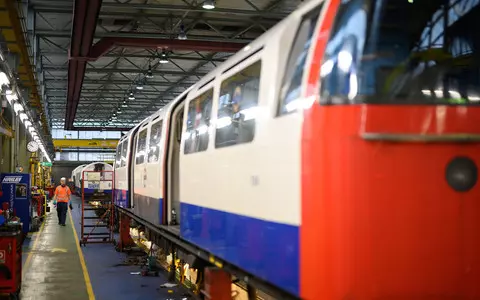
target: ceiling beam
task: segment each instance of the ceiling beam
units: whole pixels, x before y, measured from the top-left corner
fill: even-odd
[[[125,68],[127,69],[119,68],[104,68],[100,67],[96,68],[89,67],[85,69],[85,73],[107,73],[105,74],[112,73],[132,73],[134,74],[143,73],[143,70]],[[204,76],[208,74],[207,72],[187,72],[168,70],[163,70],[155,70],[151,72],[154,74],[172,75],[177,76]],[[59,66],[61,67],[49,65],[44,65],[43,68],[44,71],[68,71],[68,67],[63,66]],[[133,83],[133,78],[132,81]]]
[[[170,60],[174,60],[195,61],[203,61],[208,59],[198,56],[196,57],[180,55],[172,55],[172,54],[168,56]],[[57,51],[45,50],[40,52],[40,55],[45,56],[67,56],[67,51],[63,52],[61,51]],[[152,54],[135,54],[123,53],[121,57],[130,58],[143,58],[150,59],[153,57]],[[207,61],[218,62],[222,62],[226,61],[226,58],[212,58]],[[105,57],[114,58],[118,58],[120,54],[112,53],[102,56]]]
[[[89,60],[96,60],[107,53],[111,49],[115,47],[132,48],[146,48],[176,50],[211,52],[227,52],[232,53],[237,52],[245,46],[241,43],[229,42],[217,42],[213,41],[191,40],[166,39],[158,38],[143,38],[136,36],[138,37],[105,37],[101,39],[91,47],[88,57]]]
[[[270,18],[280,20],[286,17],[289,14],[267,11],[236,9],[217,7],[212,10],[204,10],[201,6],[181,5],[159,4],[150,4],[132,3],[106,2],[102,4],[102,9],[125,9],[129,11],[136,9],[137,10],[153,11],[153,10],[165,12],[166,11],[177,11],[183,13],[186,11],[203,13],[216,14],[238,15],[254,17],[259,17]],[[73,6],[73,1],[65,0],[60,1],[38,0],[31,0],[30,4],[37,10],[40,6],[45,7],[49,7],[58,9],[63,8],[72,10]]]
[[[170,35],[157,32],[153,32],[149,33],[145,32],[95,32],[95,38],[105,38],[109,37],[114,38],[127,38],[150,39],[163,39],[167,40],[171,38]],[[69,38],[71,34],[67,31],[41,30],[37,30],[35,34],[41,37],[62,38]],[[198,35],[188,34],[188,40],[195,41],[220,42],[224,42],[227,40],[223,37],[215,36]],[[253,39],[243,38],[240,38],[229,41],[235,43],[245,44],[253,41]]]

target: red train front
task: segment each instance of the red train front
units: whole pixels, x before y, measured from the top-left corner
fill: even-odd
[[[476,29],[480,14],[480,1],[456,0],[441,1],[399,0],[368,1],[364,0],[326,0],[312,44],[306,96],[319,100],[304,112],[302,156],[301,297],[307,299],[480,299],[480,187],[477,181],[480,156],[480,31]]]

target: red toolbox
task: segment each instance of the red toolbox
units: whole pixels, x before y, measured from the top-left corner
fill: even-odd
[[[17,299],[21,288],[22,266],[22,248],[23,236],[20,226],[10,226],[0,226],[0,294],[7,294],[11,295],[13,299]]]

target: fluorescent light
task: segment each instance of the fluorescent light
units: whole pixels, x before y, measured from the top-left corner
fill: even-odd
[[[2,85],[6,85],[10,84],[10,82],[7,76],[4,72],[0,72],[0,88]]]
[[[204,1],[202,8],[206,9],[210,10],[215,8],[215,1],[211,0],[208,0]]]
[[[18,114],[20,112],[24,110],[23,106],[19,103],[15,103],[13,108],[14,108],[15,113]]]
[[[6,99],[11,103],[16,100],[18,100],[18,96],[14,93],[10,94],[8,94],[6,95]]]
[[[27,119],[28,119],[28,117],[26,113],[20,113],[19,117],[22,122]]]

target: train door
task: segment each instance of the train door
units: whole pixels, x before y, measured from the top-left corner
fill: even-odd
[[[179,163],[181,147],[180,148],[184,110],[184,102],[185,98],[182,98],[178,106],[174,108],[170,122],[171,133],[168,137],[167,172],[167,205],[168,211],[167,215],[168,217],[167,221],[169,225],[176,226],[180,224],[180,187],[179,183],[180,179],[180,165]]]
[[[163,123],[163,119],[158,116],[151,121],[149,131],[146,158],[146,173],[144,177],[146,192],[145,196],[148,201],[144,206],[148,208],[145,212],[145,217],[154,224],[163,224],[164,222],[163,188],[163,177],[162,168],[163,164],[159,163],[159,157],[163,156],[163,148],[161,143]]]

